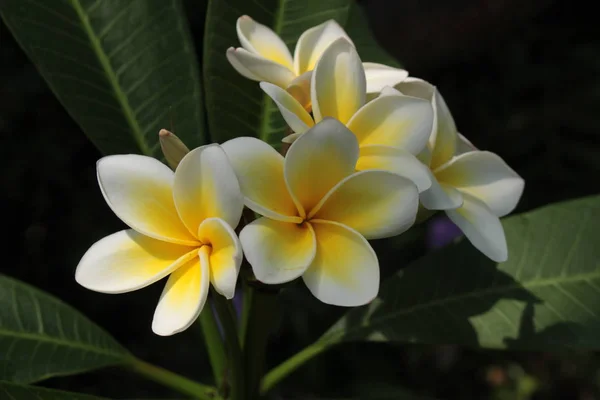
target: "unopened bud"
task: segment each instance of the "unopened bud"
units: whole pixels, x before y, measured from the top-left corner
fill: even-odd
[[[176,169],[178,164],[189,151],[188,147],[173,133],[165,129],[161,129],[159,133],[159,139],[162,151],[165,158],[167,162],[172,169]]]

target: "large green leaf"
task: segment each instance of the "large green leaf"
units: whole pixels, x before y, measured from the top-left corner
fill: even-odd
[[[66,109],[97,147],[104,153],[140,153],[155,156],[159,154],[158,129],[172,127],[190,148],[203,143],[203,112],[197,62],[183,12],[179,0],[52,0],[1,0],[0,12],[4,21]]]
[[[266,141],[274,146],[278,147],[287,127],[276,106],[260,89],[257,82],[251,81],[238,74],[228,62],[225,56],[226,48],[239,46],[235,25],[238,17],[248,15],[263,24],[270,26],[284,41],[292,52],[298,38],[307,29],[333,18],[347,29],[358,48],[363,61],[385,62],[398,65],[374,41],[362,11],[353,0],[309,0],[305,1],[289,0],[210,0],[207,14],[206,31],[204,41],[204,75],[208,120],[212,139],[219,142],[240,136],[254,136]]]
[[[78,373],[106,366],[124,363],[132,360],[132,356],[108,334],[74,309],[55,298],[19,281],[0,275],[0,380],[7,380],[22,383],[30,383],[54,376]]]
[[[508,242],[509,261],[497,265],[478,252],[466,241],[434,253],[418,261],[385,283],[380,292],[378,299],[366,307],[353,309],[324,335],[321,343],[332,343],[349,340],[399,341],[429,343],[450,343],[497,348],[553,349],[562,348],[600,349],[600,247],[597,240],[600,235],[600,197],[589,197],[548,206],[532,212],[508,218],[503,223]]]
[[[7,400],[102,400],[103,398],[84,394],[68,392],[32,386],[21,385],[4,382],[0,382],[0,398]]]

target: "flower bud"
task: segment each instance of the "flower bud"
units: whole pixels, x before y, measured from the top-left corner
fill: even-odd
[[[162,151],[165,158],[168,164],[172,169],[176,169],[177,166],[181,160],[189,151],[188,147],[173,133],[165,129],[161,129],[159,133],[159,139]]]

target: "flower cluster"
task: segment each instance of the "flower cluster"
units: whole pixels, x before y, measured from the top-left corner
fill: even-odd
[[[291,132],[283,141],[291,144],[285,156],[257,138],[241,137],[219,144],[203,146],[189,152],[180,141],[164,147],[166,158],[175,171],[153,158],[135,155],[119,155],[102,158],[97,165],[98,179],[103,195],[114,213],[131,228],[99,240],[86,252],[76,270],[76,281],[87,288],[104,293],[119,293],[139,289],[170,275],[156,309],[152,326],[155,333],[166,336],[184,330],[199,316],[211,287],[226,298],[232,298],[244,254],[257,279],[266,284],[281,284],[301,277],[312,294],[325,303],[342,306],[357,306],[371,302],[379,290],[379,266],[377,256],[367,240],[395,236],[412,227],[419,211],[444,210],[475,247],[497,263],[507,260],[506,240],[499,218],[513,211],[522,193],[525,183],[498,155],[477,149],[458,132],[445,102],[435,87],[425,81],[410,77],[405,70],[374,63],[362,62],[350,38],[338,24],[330,20],[301,34],[292,57],[285,43],[270,29],[246,16],[238,18],[237,31],[242,48],[229,48],[225,54],[233,67],[244,77],[257,81],[278,107]],[[260,216],[236,232],[244,206]],[[163,130],[161,140],[170,138]]]

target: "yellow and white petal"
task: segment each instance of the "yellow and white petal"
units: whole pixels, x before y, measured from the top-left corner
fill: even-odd
[[[323,53],[331,43],[340,38],[344,38],[351,43],[351,40],[342,27],[335,20],[330,20],[306,30],[300,37],[296,45],[294,56],[294,70],[298,76],[306,72],[314,69],[317,62]]]
[[[301,212],[309,213],[325,195],[332,188],[342,180],[354,172],[359,153],[359,148],[354,135],[340,122],[332,118],[327,118],[308,130],[291,145],[285,159],[284,175],[288,187]]]
[[[378,95],[380,96],[399,95],[401,95],[399,96],[406,95],[394,87],[388,86],[384,86]],[[412,97],[416,97],[421,98],[417,96],[412,96]]]
[[[322,203],[316,208],[317,212],[313,215],[309,216],[316,220],[324,220],[337,222],[345,225],[355,230],[368,239],[378,239],[397,235],[409,229],[414,223],[418,209],[419,201],[418,190],[413,182],[401,176],[387,171],[369,170],[355,173],[341,182],[325,196]]]
[[[403,94],[409,96],[416,97],[432,102],[435,90],[435,86],[421,79],[413,77],[408,77],[401,82],[401,83],[394,85],[394,88],[399,91]]]
[[[420,194],[420,199],[421,203],[426,209],[433,210],[444,210],[455,209],[459,207],[463,204],[463,199],[461,193],[455,188],[438,180],[435,175],[430,170],[431,187]]]
[[[188,153],[180,162],[175,172],[174,193],[174,199],[178,213],[188,229],[195,235],[202,221],[208,218],[215,217],[220,218],[233,227],[237,226],[241,217],[244,201],[236,175],[225,152],[219,145],[213,144],[197,148]]]
[[[433,100],[434,111],[436,114],[436,129],[430,140],[432,145],[432,154],[431,167],[434,168],[438,167],[449,161],[456,154],[457,140],[457,131],[455,123],[449,109],[439,91],[436,88]]]
[[[300,137],[303,133],[303,132],[299,133],[295,133],[285,136],[282,140],[283,143],[291,144],[292,143]]]
[[[239,40],[243,48],[250,52],[261,56],[285,67],[291,71],[293,68],[293,60],[288,48],[278,35],[270,28],[262,24],[258,23],[248,16],[243,16],[237,19],[236,28]]]
[[[413,97],[397,95],[385,95],[377,98],[363,106],[350,120],[346,126],[356,135],[360,146],[371,145],[379,145],[399,148],[406,150],[412,154],[417,154],[426,147],[433,124],[433,110],[431,104],[425,100]]]
[[[296,224],[278,221],[266,218],[259,218],[243,228],[239,235],[246,258],[252,267],[254,274],[259,281],[268,284],[278,284],[291,281],[302,275],[314,259],[316,248],[315,236],[312,227],[309,223]]]
[[[273,100],[279,109],[283,117],[293,132],[300,133],[304,132],[314,125],[314,121],[310,115],[300,103],[286,90],[267,82],[261,82],[260,86],[265,93]]]
[[[180,267],[171,274],[162,293],[152,321],[152,331],[161,336],[168,336],[185,330],[196,320],[203,308],[208,295],[210,279],[209,267],[209,255],[210,249],[206,246],[202,246],[199,250],[196,257]]]
[[[284,66],[261,56],[250,52],[242,48],[235,48],[231,47],[226,51],[226,56],[230,63],[239,73],[248,78],[259,81],[266,81],[277,85],[283,88],[287,87],[293,80],[295,76],[293,72]]]
[[[378,170],[387,170],[410,180],[417,186],[419,193],[427,190],[431,185],[431,179],[428,167],[426,166],[413,155],[405,150],[384,146],[370,145],[360,147],[360,155],[356,167],[357,171],[369,170],[373,169]]]
[[[338,38],[326,49],[317,63],[312,76],[311,89],[312,109],[315,122],[319,122],[326,117],[334,117],[343,123],[347,123],[357,110],[365,104],[366,96],[366,80],[362,63],[353,44],[344,38]]]
[[[114,155],[101,158],[97,163],[97,177],[103,196],[114,213],[130,227],[143,234],[161,240],[184,245],[194,245],[198,243],[194,236],[188,231],[178,215],[173,199],[173,191],[174,173],[165,165],[153,158],[139,155]]]
[[[90,247],[79,262],[75,274],[75,278],[78,283],[88,289],[104,293],[123,293],[139,289],[158,281],[189,260],[196,257],[196,248],[178,245],[157,240],[141,234],[131,229],[121,231],[103,238]]]
[[[507,261],[508,253],[504,231],[500,221],[484,203],[468,193],[463,193],[464,203],[462,207],[454,210],[447,210],[446,212],[449,218],[458,226],[473,245],[481,252],[494,261],[499,262]]]
[[[495,215],[499,217],[509,214],[516,206],[523,192],[524,186],[524,180],[497,155],[486,151],[472,151],[458,156],[445,166],[436,171],[436,175],[439,180],[450,185],[483,201]]]
[[[366,89],[367,93],[374,93],[381,92],[384,87],[388,86],[392,87],[404,81],[409,75],[406,70],[372,62],[364,62],[363,67],[365,71],[366,79]]]
[[[457,133],[458,136],[456,152],[456,155],[458,155],[473,151],[477,151],[480,149],[478,149],[463,135],[459,133]]]
[[[198,238],[205,244],[209,245],[210,249],[209,257],[210,265],[210,279],[213,286],[217,292],[229,299],[234,297],[237,279],[243,257],[242,247],[237,236],[232,227],[223,220],[219,218],[210,218],[203,221],[198,230]]]
[[[312,78],[312,71],[308,71],[297,77],[290,83],[286,89],[306,110],[310,111],[312,108],[310,94],[310,86]]]
[[[244,204],[255,212],[273,219],[299,222],[303,221],[298,217],[298,211],[288,191],[284,177],[284,158],[272,147],[259,139],[250,137],[239,137],[225,142],[221,146],[227,155],[237,176],[244,199]]]
[[[303,280],[313,295],[323,302],[332,305],[352,307],[367,304],[378,295],[380,275],[377,256],[366,239],[357,232],[341,224],[330,222],[314,222],[313,227],[316,235],[317,247],[315,258],[303,276]]]

